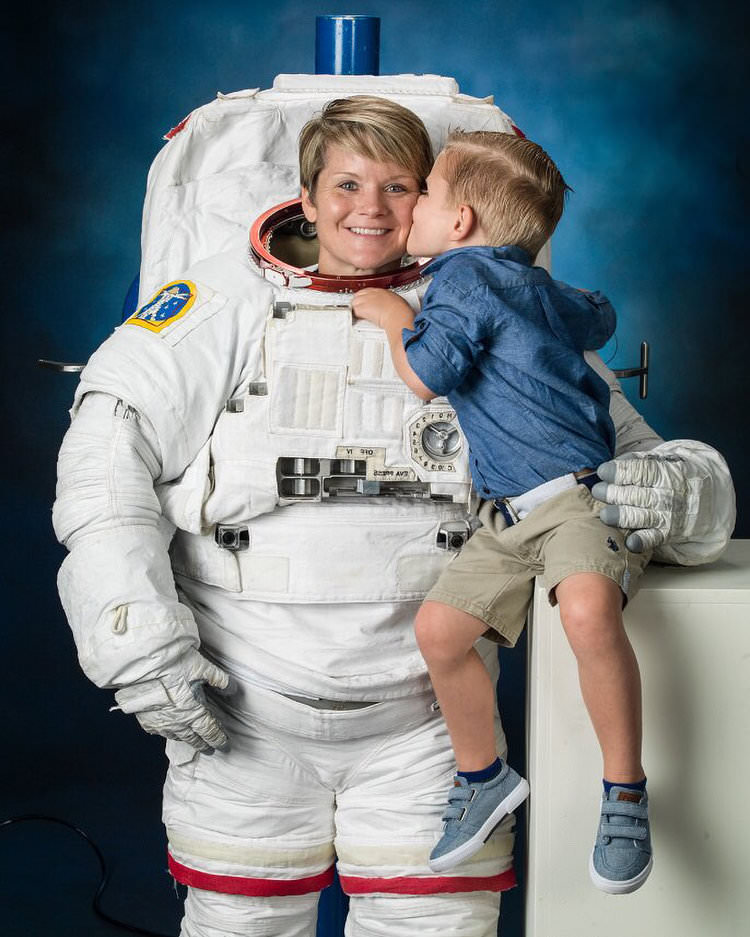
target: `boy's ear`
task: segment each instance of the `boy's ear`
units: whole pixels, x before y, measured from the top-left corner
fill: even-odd
[[[477,224],[476,216],[474,211],[470,206],[463,204],[459,204],[456,209],[456,213],[452,233],[451,240],[457,242],[462,241],[469,237],[475,232]]]

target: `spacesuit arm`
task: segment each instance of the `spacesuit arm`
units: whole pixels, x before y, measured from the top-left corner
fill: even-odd
[[[736,514],[734,489],[728,467],[722,456],[710,446],[694,440],[663,441],[627,401],[616,378],[595,353],[586,352],[586,360],[610,385],[610,412],[617,432],[616,459],[601,466],[597,470],[603,481],[595,486],[592,494],[605,503],[600,516],[605,523],[629,530],[627,546],[637,552],[653,548],[654,558],[662,562],[683,565],[699,565],[717,559],[725,549],[734,528]]]
[[[72,629],[84,671],[97,686],[115,688],[119,709],[134,714],[145,729],[205,750],[226,745],[226,736],[205,703],[204,686],[227,689],[230,678],[199,652],[199,634],[191,610],[178,600],[167,550],[174,529],[165,520],[154,488],[184,476],[206,446],[223,405],[256,366],[268,308],[262,280],[247,300],[231,300],[196,278],[168,284],[94,352],[81,376],[72,411],[72,422],[60,451],[57,500],[52,514],[56,533],[70,552],[61,568],[58,581],[61,600]],[[221,270],[244,269],[243,258],[228,257]]]
[[[106,394],[94,393],[84,396],[65,437],[59,454],[57,496],[53,511],[53,523],[57,537],[70,551],[61,567],[58,579],[61,600],[74,635],[81,665],[88,677],[100,687],[118,687],[138,681],[171,664],[200,642],[191,611],[178,601],[167,551],[173,530],[162,517],[153,482],[162,468],[152,428],[132,408]]]
[[[59,480],[53,520],[57,536],[71,551],[61,567],[58,581],[61,600],[72,629],[84,673],[100,687],[120,687],[115,696],[120,710],[134,714],[145,731],[186,743],[202,752],[227,747],[228,739],[206,702],[204,684],[225,692],[230,686],[228,675],[198,652],[199,636],[192,614],[177,598],[167,551],[173,528],[162,518],[153,483],[162,468],[152,427],[132,408],[106,394],[92,393],[84,397],[63,442],[59,458]]]

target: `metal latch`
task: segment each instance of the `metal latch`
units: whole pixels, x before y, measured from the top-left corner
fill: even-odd
[[[245,397],[239,397],[231,398],[227,401],[225,409],[231,413],[239,413],[244,412],[246,396],[265,396],[268,394],[267,383],[264,381],[259,381],[255,382],[251,382],[248,386]]]
[[[85,368],[85,363],[79,363],[65,362],[47,359],[38,359],[37,364],[41,367],[63,373],[79,373]]]
[[[445,522],[438,528],[436,540],[436,546],[441,549],[451,552],[459,552],[471,536],[474,531],[470,521],[459,521]]]
[[[297,310],[302,310],[308,312],[318,312],[345,311],[351,313],[351,303],[316,304],[294,303],[286,301],[274,301],[272,305],[272,317],[276,319],[285,319],[293,312]]]
[[[235,552],[249,550],[249,528],[246,526],[237,526],[217,525],[215,532],[215,541],[220,548],[226,549]]]
[[[294,308],[293,304],[289,302],[279,301],[273,302],[272,313],[273,318],[282,319],[286,318],[288,315]]]

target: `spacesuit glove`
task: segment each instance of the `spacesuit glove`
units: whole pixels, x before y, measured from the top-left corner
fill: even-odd
[[[597,472],[602,480],[593,487],[592,496],[606,503],[599,515],[605,524],[630,530],[625,545],[634,553],[656,548],[656,558],[666,562],[695,565],[716,559],[726,546],[734,525],[734,492],[728,469],[722,457],[710,447],[687,439],[662,444],[651,451],[629,453],[599,466]]]
[[[146,732],[187,743],[199,751],[209,753],[216,749],[228,749],[229,741],[221,725],[209,709],[204,690],[205,683],[225,696],[234,690],[230,676],[194,649],[190,649],[171,667],[155,678],[141,681],[117,690],[115,696],[118,705],[112,708],[135,714],[141,726]]]

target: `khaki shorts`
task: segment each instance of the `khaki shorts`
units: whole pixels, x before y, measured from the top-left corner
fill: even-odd
[[[484,635],[502,645],[513,646],[522,632],[533,591],[534,577],[542,576],[552,605],[556,604],[554,589],[566,577],[579,572],[597,572],[615,581],[622,591],[625,604],[635,593],[639,579],[650,558],[650,552],[635,554],[625,548],[626,532],[603,524],[598,517],[602,504],[595,500],[586,486],[579,485],[544,502],[518,523],[509,527],[492,502],[483,502],[478,513],[483,525],[471,538],[442,574],[425,598],[464,610],[487,624],[489,631]]]

